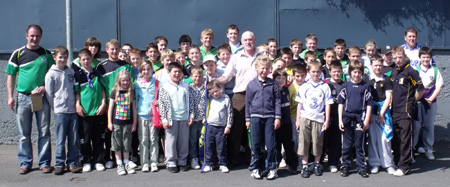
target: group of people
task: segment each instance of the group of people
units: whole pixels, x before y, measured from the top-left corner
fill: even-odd
[[[417,45],[417,31],[413,28],[406,29],[404,46],[383,47],[379,56],[375,40],[369,40],[364,45],[365,56],[357,45],[347,49],[345,40],[337,38],[333,48],[328,48],[322,53],[317,50],[317,36],[309,33],[305,39],[306,50],[302,51],[303,43],[298,39],[293,39],[288,47],[278,49],[278,42],[272,38],[257,48],[255,35],[250,31],[243,32],[239,42],[239,28],[235,25],[229,25],[227,32],[228,41],[217,48],[213,47],[214,33],[210,28],[201,32],[201,47],[193,45],[189,35],[182,35],[179,40],[179,49],[175,51],[167,49],[168,40],[161,35],[147,45],[144,58],[139,50],[129,44],[121,45],[115,38],[106,42],[107,59],[100,62],[101,44],[95,36],[88,39],[70,68],[67,64],[68,50],[62,46],[56,47],[52,53],[39,45],[43,32],[39,25],[29,25],[26,31],[27,44],[13,52],[6,69],[7,74],[8,106],[15,112],[19,131],[19,174],[28,174],[33,164],[31,136],[32,119],[34,114],[38,131],[39,168],[45,173],[65,174],[66,169],[73,173],[90,172],[93,165],[98,172],[116,166],[118,175],[133,174],[139,164],[141,172],[158,172],[159,152],[163,151],[165,168],[172,173],[200,168],[202,172],[210,172],[217,169],[225,173],[237,165],[248,163],[252,178],[259,179],[265,177],[269,180],[277,178],[277,168],[286,168],[293,174],[300,172],[302,177],[321,176],[326,162],[330,172],[339,172],[341,176],[347,177],[353,160],[356,159],[357,173],[364,178],[379,171],[380,167],[396,177],[408,174],[415,150],[433,161],[434,123],[437,108],[436,99],[444,86],[443,79],[432,58],[431,48]],[[55,165],[51,169],[50,110],[54,113],[56,142]],[[366,141],[370,168],[366,168]],[[18,94],[13,96],[15,86]]]

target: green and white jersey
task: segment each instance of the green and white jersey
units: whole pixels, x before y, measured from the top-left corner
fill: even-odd
[[[217,49],[213,46],[212,45],[210,51],[207,52],[203,47],[204,46],[200,46],[199,48],[201,53],[200,61],[203,62],[203,57],[207,56],[208,55],[218,56],[217,55],[218,52]]]
[[[29,93],[37,87],[44,86],[45,76],[47,72],[54,63],[55,65],[51,52],[41,47],[36,50],[29,50],[24,46],[14,51],[10,58],[7,66],[5,72],[9,75],[15,76],[18,74],[17,84],[16,88],[18,92]]]
[[[72,66],[72,68],[75,72],[79,71],[82,67],[82,65],[79,60],[80,59],[79,57],[77,58],[74,60],[73,60],[72,64],[71,68]],[[91,64],[91,68],[94,69],[95,69],[100,62],[99,60],[95,58],[95,59],[92,60]]]
[[[105,86],[106,98],[109,98],[109,96],[116,80],[116,78],[118,74],[121,70],[125,68],[130,74],[132,78],[132,83],[136,82],[135,81],[135,77],[132,69],[130,64],[124,61],[118,60],[120,61],[113,62],[108,60],[104,60],[106,61],[103,61],[98,65],[96,69],[102,74],[102,81],[104,82]]]
[[[75,73],[75,89],[74,87],[75,92],[79,93],[80,97],[80,104],[85,111],[85,116],[95,116],[98,109],[101,106],[103,97],[102,95],[102,91],[105,90],[105,86],[102,80],[102,76],[100,72],[96,70],[92,70],[88,73],[82,69],[81,69]]]

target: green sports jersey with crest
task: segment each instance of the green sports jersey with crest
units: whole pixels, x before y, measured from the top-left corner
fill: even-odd
[[[101,106],[103,97],[102,92],[106,87],[102,81],[102,76],[100,72],[96,70],[92,70],[88,73],[82,69],[81,69],[75,73],[75,86],[74,90],[79,93],[80,97],[80,104],[85,111],[85,116],[95,116],[98,109]]]
[[[74,60],[73,59],[72,65],[72,69],[76,72],[81,69],[82,65],[79,60],[81,59],[79,57],[77,58]],[[92,69],[93,67],[93,69],[97,67],[97,65],[101,62],[98,59],[94,58],[93,60],[92,58],[91,67]]]
[[[104,60],[106,61],[103,61],[98,65],[96,69],[102,74],[102,81],[104,82],[105,86],[106,98],[109,98],[109,96],[116,80],[117,76],[121,70],[125,68],[130,74],[132,78],[132,83],[136,82],[135,81],[135,77],[132,69],[129,63],[120,60],[115,62],[113,62],[109,60]]]

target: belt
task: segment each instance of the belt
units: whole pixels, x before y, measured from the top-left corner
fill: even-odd
[[[21,92],[18,93],[28,96],[32,94],[31,93]]]

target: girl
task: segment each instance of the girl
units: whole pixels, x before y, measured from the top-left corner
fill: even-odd
[[[272,59],[272,61],[279,57],[278,56],[277,52],[278,48],[278,47],[276,39],[272,38],[269,38],[266,43],[266,45],[267,45],[269,49],[268,53],[269,53],[268,55],[271,61]]]
[[[368,40],[364,45],[364,50],[366,54],[366,55],[361,58],[361,60],[364,66],[369,68],[370,70],[371,66],[370,60],[376,53],[377,49],[377,45],[375,41],[373,40]]]
[[[87,39],[83,48],[83,49],[87,49],[91,52],[92,56],[92,60],[91,65],[92,68],[96,68],[97,66],[100,62],[98,59],[100,57],[101,49],[101,45],[100,41],[96,38],[95,37],[91,37]],[[82,65],[80,62],[80,58],[76,58],[73,62],[72,69],[76,72],[81,69]]]
[[[125,69],[120,70],[110,95],[108,115],[108,128],[112,133],[111,143],[112,145],[111,150],[115,151],[115,155],[117,166],[117,173],[120,175],[131,174],[136,173],[134,169],[129,166],[129,153],[131,149],[132,132],[136,131],[137,115],[135,104],[131,74]],[[122,162],[122,154],[123,152],[123,162]],[[125,168],[122,163],[125,163]]]

